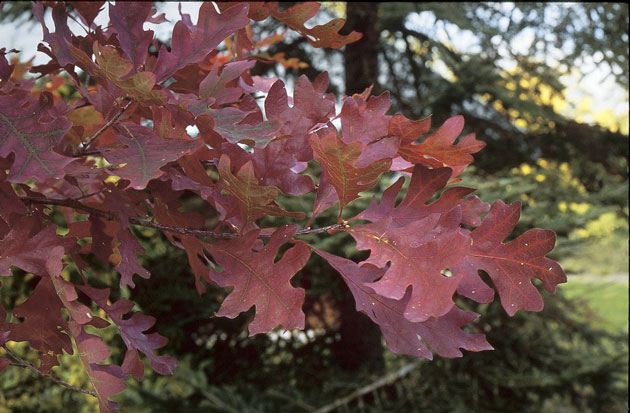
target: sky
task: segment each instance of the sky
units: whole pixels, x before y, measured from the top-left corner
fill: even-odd
[[[562,114],[582,122],[593,123],[607,113],[617,118],[628,114],[628,92],[614,81],[612,76],[607,76],[608,72],[592,63],[586,65],[581,69],[592,72],[580,79],[578,74],[563,79],[566,88],[566,99],[569,104]],[[38,42],[42,40],[42,29],[39,23],[18,20],[14,22],[0,24],[0,47],[14,48],[22,51],[22,61],[35,56],[34,64],[41,64],[47,62],[47,57],[36,50]],[[435,24],[435,17],[428,11],[410,17],[410,23],[425,31],[430,28],[440,41],[452,40],[453,46],[460,50],[475,51],[474,35],[458,30],[455,26],[448,27],[441,23]],[[164,12],[170,22],[157,25],[145,23],[145,29],[153,29],[159,39],[167,39],[170,35],[174,24],[179,18],[179,2],[167,2],[160,5],[159,12]],[[193,2],[182,2],[181,7],[182,12],[190,14],[193,21],[196,21],[199,3]],[[518,49],[520,44],[524,53],[529,44],[528,37],[532,35],[525,30],[520,40],[514,46]],[[95,21],[101,24],[107,22],[107,10],[103,10]],[[82,31],[75,22],[69,20],[69,28],[78,34]],[[55,27],[49,12],[45,16],[48,27]],[[626,124],[625,133],[629,132]],[[549,63],[554,63],[551,57]]]

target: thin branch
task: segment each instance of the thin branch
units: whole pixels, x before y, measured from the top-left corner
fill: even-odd
[[[124,112],[134,102],[131,99],[127,104],[120,109],[116,115],[104,125],[86,142],[76,156],[82,156],[86,155],[87,149],[104,131],[117,121],[117,120]]]
[[[94,196],[99,194],[102,193],[108,189],[109,188],[101,188],[103,189],[91,193],[85,194],[74,199],[77,201]]]
[[[347,396],[336,400],[333,402],[315,411],[315,413],[327,413],[347,404],[353,400],[366,394],[373,392],[379,388],[392,383],[400,379],[406,375],[421,363],[417,361],[404,366],[395,372],[389,374],[368,385],[358,389]]]
[[[96,393],[92,391],[86,390],[82,388],[71,385],[60,380],[49,374],[43,373],[34,366],[23,359],[11,350],[5,345],[1,346],[7,353],[16,363],[11,365],[24,368],[31,370],[41,376],[45,378],[49,379],[57,384],[67,388],[71,390],[79,392],[90,395],[94,397],[98,397]]]
[[[187,235],[191,235],[208,237],[220,239],[234,239],[240,236],[236,233],[228,233],[189,228],[169,226],[149,221],[145,221],[135,217],[129,217],[129,223],[140,226]],[[50,199],[24,196],[20,198],[23,202],[30,203],[49,205],[63,206],[86,212],[92,215],[101,217],[111,221],[118,221],[117,215],[111,213],[87,206],[74,199]],[[294,236],[302,236],[327,232],[331,230],[344,228],[345,224],[335,224],[326,227],[300,230]],[[264,234],[260,234],[257,238],[266,239],[272,235]]]

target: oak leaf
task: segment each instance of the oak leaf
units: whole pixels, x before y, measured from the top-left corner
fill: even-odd
[[[507,205],[498,199],[493,205],[483,222],[471,234],[472,241],[469,254],[456,267],[452,268],[453,273],[463,275],[470,279],[471,286],[466,289],[458,290],[461,294],[475,300],[479,295],[475,293],[474,286],[482,283],[476,270],[482,270],[488,273],[499,294],[503,307],[511,317],[517,310],[538,311],[543,310],[543,300],[537,288],[532,284],[531,279],[536,278],[540,280],[547,291],[554,292],[557,285],[567,281],[566,275],[558,263],[544,256],[555,246],[555,234],[550,230],[532,229],[515,239],[507,243],[502,242],[512,231],[519,219],[521,204],[517,202]]]
[[[313,133],[309,139],[314,152],[314,156],[321,166],[327,179],[335,189],[341,206],[340,217],[345,206],[353,200],[359,197],[359,193],[370,188],[375,184],[382,173],[388,170],[391,164],[391,159],[382,159],[363,167],[354,166],[361,154],[362,144],[355,142],[346,145],[338,136],[335,128],[328,128],[317,133]]]
[[[382,276],[386,269],[373,266],[369,264],[360,266],[352,261],[338,256],[314,249],[316,253],[326,260],[343,278],[354,296],[357,311],[363,312],[374,322],[379,325],[390,351],[430,359],[434,358],[424,342],[438,355],[450,358],[462,356],[460,348],[472,351],[492,350],[492,346],[487,342],[483,334],[470,334],[459,329],[474,320],[478,314],[463,311],[455,307],[446,314],[436,319],[430,319],[423,322],[412,322],[405,318],[404,311],[411,297],[409,289],[401,300],[395,300],[378,295],[369,285]]]
[[[63,170],[64,166],[72,162],[72,158],[57,153],[54,149],[64,135],[70,128],[71,124],[65,116],[59,116],[51,110],[52,98],[51,94],[42,94],[39,101],[31,98],[29,92],[19,90],[9,95],[0,95],[0,157],[6,157],[13,152],[15,157],[9,173],[8,180],[14,183],[24,182],[30,178],[41,180],[51,177],[58,178],[64,174]]]
[[[106,150],[108,149],[99,149],[104,156],[111,164],[125,164],[125,166],[113,170],[109,173],[130,180],[130,185],[136,189],[144,189],[150,180],[163,174],[160,168],[168,163],[193,152],[201,146],[201,140],[167,139],[158,138],[154,132],[147,128],[133,123],[119,123],[117,129],[116,137],[121,143],[125,144],[126,148]]]
[[[420,164],[432,167],[451,167],[453,170],[453,177],[457,175],[468,165],[475,159],[470,155],[477,152],[485,147],[485,143],[475,139],[475,134],[466,135],[461,141],[456,144],[454,142],[462,131],[464,126],[464,118],[461,116],[455,116],[446,120],[440,128],[418,144],[413,143],[412,136],[407,135],[398,152],[405,160],[415,164]],[[417,126],[419,132],[424,132],[424,120],[422,124]]]
[[[242,225],[248,224],[263,216],[287,216],[296,219],[304,219],[303,213],[285,211],[273,202],[278,196],[278,191],[275,187],[259,185],[259,178],[256,177],[253,165],[251,161],[244,164],[238,171],[235,176],[231,171],[231,159],[226,155],[222,155],[219,161],[218,168],[219,174],[221,178],[221,186],[223,190],[232,195],[238,200],[238,210],[229,212],[231,215],[239,218]]]
[[[216,315],[233,318],[255,305],[256,311],[253,321],[248,326],[250,335],[269,332],[279,324],[286,330],[304,328],[305,316],[301,309],[305,295],[304,289],[292,287],[290,280],[306,263],[310,255],[310,249],[306,244],[299,242],[285,252],[279,261],[275,262],[279,247],[290,239],[298,229],[296,225],[287,226],[276,229],[267,244],[259,251],[252,250],[259,233],[258,229],[251,231],[237,239],[217,242],[205,245],[217,264],[223,268],[222,272],[211,272],[211,278],[221,287],[234,286],[233,290],[225,299]]]

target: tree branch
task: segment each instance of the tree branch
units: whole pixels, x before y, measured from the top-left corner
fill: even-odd
[[[419,360],[404,366],[395,372],[389,374],[368,385],[358,389],[347,396],[336,400],[333,402],[315,411],[315,413],[327,413],[347,404],[353,400],[366,394],[373,392],[379,388],[392,383],[400,379],[406,375],[420,364]]]
[[[124,112],[134,102],[131,99],[127,104],[120,109],[117,113],[90,138],[88,140],[82,147],[80,151],[74,156],[84,156],[87,154],[87,150],[92,143],[108,128],[117,121],[117,120]]]
[[[228,233],[181,227],[174,227],[140,219],[136,217],[129,217],[129,223],[140,226],[187,235],[202,236],[220,239],[234,239],[240,236],[236,233]],[[19,198],[26,203],[31,203],[49,205],[63,206],[86,212],[92,215],[101,217],[111,221],[119,221],[116,215],[111,213],[87,206],[74,199],[51,199],[25,196]],[[331,230],[344,228],[345,224],[334,224],[326,227],[300,230],[293,236],[303,236],[327,232]],[[271,234],[260,234],[257,238],[264,239],[271,238]]]
[[[60,380],[49,374],[43,373],[34,366],[23,359],[11,350],[5,345],[1,346],[7,353],[16,363],[11,365],[24,368],[31,370],[41,376],[45,378],[49,379],[57,384],[67,388],[71,390],[97,397],[96,393],[92,391],[86,390],[82,388],[71,385]]]

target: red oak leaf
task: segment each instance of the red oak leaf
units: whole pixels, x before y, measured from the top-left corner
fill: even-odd
[[[62,246],[57,246],[52,251],[47,263],[48,273],[58,297],[61,301],[72,319],[77,323],[82,325],[90,322],[94,319],[88,306],[76,301],[78,297],[74,284],[67,281],[61,277],[61,271],[63,267],[62,258],[64,254],[64,250]]]
[[[6,182],[7,175],[0,159],[0,205],[3,205],[0,209],[0,241],[8,234],[11,229],[9,224],[13,219],[17,219],[18,216],[22,216],[26,214],[26,208],[13,189],[10,183]],[[6,169],[10,169],[10,164],[7,163]],[[13,214],[17,217],[12,219]]]
[[[276,136],[281,127],[281,123],[275,120],[271,120],[265,121],[261,120],[252,121],[250,115],[257,115],[260,110],[244,110],[233,107],[218,109],[209,109],[208,111],[214,122],[214,130],[223,138],[232,143],[242,142],[252,146],[263,148]]]
[[[255,175],[259,178],[259,185],[274,185],[287,194],[296,195],[300,195],[314,191],[314,184],[309,176],[300,174],[305,163],[298,163],[294,155],[286,150],[287,140],[278,140],[271,143],[264,148],[254,148],[254,153],[249,153],[237,145],[224,143],[221,148],[222,154],[228,155],[233,162],[233,168],[239,169],[246,163],[251,161],[253,163]]]
[[[353,200],[359,197],[359,193],[370,188],[375,184],[382,173],[388,170],[391,164],[391,159],[382,159],[362,168],[354,166],[362,151],[362,145],[358,142],[347,144],[339,139],[336,129],[332,128],[327,128],[317,133],[313,133],[309,139],[314,152],[314,156],[321,166],[327,179],[336,190],[341,207],[340,218],[344,207]]]
[[[76,344],[80,358],[90,381],[94,387],[99,401],[99,409],[100,413],[113,413],[117,411],[117,404],[109,400],[109,397],[114,394],[119,393],[126,388],[125,380],[126,376],[120,366],[112,365],[101,365],[97,363],[106,359],[110,354],[110,350],[100,337],[90,334],[85,331],[83,326],[70,320],[69,326]]]
[[[445,186],[451,174],[450,168],[429,169],[421,165],[416,165],[413,170],[411,181],[404,199],[396,206],[396,199],[404,182],[404,177],[400,178],[383,193],[379,204],[373,196],[369,207],[352,219],[363,219],[375,222],[386,217],[391,217],[393,227],[401,227],[435,213],[445,213],[460,204],[462,211],[462,224],[472,226],[479,226],[481,215],[489,210],[489,204],[481,202],[477,196],[462,198],[475,190],[473,188],[461,187],[448,188],[435,202],[427,205],[426,202],[432,198],[434,194]]]
[[[145,251],[140,244],[135,236],[131,233],[130,229],[121,228],[118,233],[117,237],[121,244],[117,248],[120,255],[120,263],[116,266],[116,270],[120,273],[121,277],[120,283],[121,287],[128,286],[135,287],[135,283],[133,281],[133,275],[136,274],[145,279],[149,279],[151,275],[149,271],[144,268],[138,263],[137,254],[143,254]]]
[[[296,31],[306,38],[312,46],[321,48],[328,47],[338,49],[361,38],[362,34],[354,31],[347,35],[340,35],[339,32],[345,23],[345,19],[338,18],[330,21],[325,24],[307,28],[304,23],[314,17],[320,7],[320,4],[312,2],[299,3],[285,10],[280,11],[277,2],[264,3],[267,11],[257,9],[255,13],[255,18],[259,19],[263,16],[271,15],[276,19],[282,22],[292,29]]]
[[[219,65],[215,65],[211,71],[199,84],[199,97],[203,99],[214,98],[217,105],[219,105],[236,102],[243,92],[241,88],[237,86],[227,87],[228,83],[238,78],[247,70],[254,66],[255,62],[253,59],[248,61],[239,61],[228,63],[223,66],[220,76],[218,73]]]
[[[231,171],[231,159],[226,155],[222,155],[219,161],[218,169],[221,180],[221,186],[223,190],[232,195],[238,200],[238,210],[234,211],[230,211],[230,215],[238,217],[242,226],[252,222],[263,216],[286,216],[297,219],[304,219],[303,213],[285,211],[273,202],[278,196],[278,191],[275,187],[269,186],[262,186],[258,184],[259,179],[255,176],[253,164],[249,161],[242,166],[235,175]]]
[[[345,98],[343,107],[339,115],[342,125],[342,140],[347,143],[354,142],[361,142],[363,146],[361,155],[355,165],[361,167],[380,159],[396,157],[401,138],[397,136],[387,136],[392,116],[384,115],[392,105],[387,91],[379,96],[367,98],[362,95],[357,95]],[[366,97],[370,92],[371,87],[363,93]]]
[[[124,316],[133,308],[133,303],[125,299],[121,299],[109,305],[110,289],[97,289],[86,285],[77,287],[92,299],[98,306],[104,310],[109,317],[117,326],[128,350],[123,363],[123,372],[132,374],[137,381],[143,377],[143,369],[139,368],[143,364],[139,361],[137,351],[141,351],[149,359],[149,363],[156,372],[163,375],[172,374],[177,364],[176,360],[167,356],[156,356],[153,351],[162,347],[169,341],[164,337],[157,333],[146,334],[142,332],[150,329],[155,323],[155,318],[138,312],[133,313],[131,317]]]
[[[7,358],[3,357],[0,357],[0,372],[2,372],[7,366],[11,365],[11,360]]]
[[[460,142],[455,145],[453,144],[463,129],[465,119],[461,116],[455,116],[448,119],[437,131],[430,135],[421,143],[417,144],[413,143],[410,136],[406,137],[398,152],[405,160],[415,164],[421,164],[436,168],[445,166],[453,168],[453,176],[457,175],[468,165],[474,160],[471,154],[478,152],[485,146],[484,142],[476,140],[474,134],[466,135]],[[424,121],[420,121],[423,122],[422,127],[418,126],[418,131],[423,131]]]
[[[39,101],[32,99],[28,91],[16,90],[9,95],[0,95],[0,156],[5,157],[12,153],[15,157],[9,173],[8,180],[14,183],[24,182],[30,178],[41,180],[51,177],[58,178],[62,176],[64,167],[74,159],[55,152],[54,148],[69,129],[71,125],[65,116],[58,116],[51,110],[52,96],[48,93],[42,94]]]
[[[131,1],[129,2],[119,2],[109,6],[109,15],[111,24],[116,32],[120,46],[126,57],[130,59],[135,69],[143,65],[148,53],[149,46],[153,38],[153,30],[143,31],[143,24],[152,13],[152,4],[148,2],[141,2]]]
[[[199,214],[191,212],[179,212],[178,210],[181,205],[176,199],[180,193],[174,193],[169,197],[164,195],[167,191],[165,183],[159,186],[157,185],[152,185],[151,189],[156,198],[153,210],[156,221],[162,224],[176,227],[199,228],[203,227],[203,218]],[[206,289],[202,281],[210,282],[208,265],[209,261],[205,255],[202,244],[196,237],[190,235],[165,233],[166,236],[173,245],[186,251],[189,262],[195,278],[195,286],[197,291],[200,295],[204,293]]]
[[[306,226],[306,227],[310,227],[312,222],[319,214],[327,209],[337,202],[338,200],[335,190],[331,184],[328,181],[325,174],[320,174],[319,184],[315,201],[314,203],[313,212]]]
[[[489,274],[497,289],[504,309],[511,317],[520,309],[531,311],[540,311],[543,307],[542,297],[531,281],[532,277],[541,280],[546,290],[553,292],[558,284],[567,281],[566,275],[558,263],[544,256],[555,246],[555,234],[550,230],[533,229],[528,231],[514,240],[504,244],[503,240],[509,235],[517,223],[520,216],[520,201],[507,205],[498,199],[494,204],[482,224],[471,233],[472,241],[469,255],[458,264],[455,268],[451,268],[454,274],[461,274],[470,278],[471,285],[479,284],[477,270],[482,270]],[[476,299],[475,290],[466,291],[462,290],[460,293],[472,299]]]
[[[62,3],[57,3],[52,10],[52,16],[56,31],[51,34],[44,20],[44,8],[42,2],[33,2],[32,10],[34,15],[38,18],[42,26],[43,34],[43,40],[49,44],[59,65],[63,67],[70,64],[74,64],[76,59],[68,47],[71,45],[73,36],[67,24],[68,16],[66,10],[66,6]]]
[[[107,82],[102,83],[108,88],[109,92],[121,98],[128,94],[143,106],[162,105],[167,101],[167,95],[163,90],[154,88],[156,82],[155,75],[150,72],[139,72],[129,76],[134,67],[132,62],[121,57],[118,53],[116,49],[110,46],[100,46],[97,41],[93,43],[93,51],[96,64],[81,49],[69,44],[69,48],[77,60],[79,65],[90,74],[94,76],[102,77],[110,82],[119,89],[119,91],[111,90]]]
[[[38,217],[26,215],[11,221],[11,230],[0,242],[0,276],[11,276],[10,266],[15,266],[25,271],[42,276],[48,274],[47,262],[55,248],[61,246],[67,250],[71,249],[75,243],[74,239],[57,237],[55,226],[51,224],[41,227]]]
[[[40,280],[29,298],[13,310],[13,316],[26,319],[21,323],[6,323],[0,330],[9,331],[7,341],[28,342],[30,347],[41,352],[40,358],[41,362],[39,369],[42,373],[48,373],[52,367],[58,364],[57,357],[64,351],[69,354],[73,353],[70,337],[59,328],[65,328],[65,322],[62,317],[61,309],[63,305],[58,296],[50,277],[44,276]]]
[[[278,136],[284,136],[284,151],[295,155],[297,160],[306,162],[311,160],[313,156],[308,140],[308,136],[311,130],[319,125],[326,124],[335,114],[335,99],[333,94],[326,93],[329,83],[327,73],[321,73],[312,84],[305,75],[299,76],[294,89],[293,106],[289,107],[289,100],[284,83],[277,80],[272,86],[265,101],[265,113],[269,119],[281,122],[282,126],[278,132]]]
[[[401,228],[392,226],[392,217],[387,217],[375,223],[345,229],[357,241],[357,249],[371,249],[371,254],[365,262],[382,268],[390,263],[385,275],[377,282],[369,285],[375,292],[385,297],[398,300],[404,297],[408,286],[412,286],[411,295],[404,312],[405,317],[412,322],[424,321],[431,317],[440,317],[450,311],[454,304],[452,298],[459,281],[458,277],[447,277],[442,274],[443,270],[452,268],[466,256],[470,247],[470,237],[459,229],[461,218],[461,208],[457,207],[445,214],[433,214],[423,219],[411,223]]]
[[[186,131],[188,124],[187,114],[177,111],[169,110],[169,107],[159,107],[153,106],[151,109],[153,117],[153,121],[154,125],[153,129],[156,135],[162,138],[168,139],[185,140],[190,139],[190,137]]]
[[[71,5],[78,13],[81,19],[86,23],[88,27],[91,27],[96,17],[102,10],[102,7],[106,1],[68,1],[67,4]]]
[[[477,314],[463,311],[456,307],[437,319],[430,319],[423,322],[411,322],[405,318],[404,312],[411,297],[411,291],[407,291],[401,300],[395,300],[378,295],[369,285],[382,276],[386,269],[373,266],[368,264],[360,266],[350,260],[315,249],[313,250],[327,261],[343,278],[354,296],[357,310],[365,313],[374,322],[379,325],[389,349],[393,352],[432,359],[434,355],[426,348],[425,343],[436,353],[441,356],[450,358],[462,356],[460,348],[472,351],[492,350],[492,346],[487,342],[483,334],[470,334],[462,331],[461,327],[476,319]]]
[[[388,134],[392,116],[385,115],[391,106],[391,102],[388,91],[377,97],[373,96],[366,100],[360,95],[355,95],[352,97],[346,97],[341,111],[339,117],[342,123],[342,135],[343,141],[348,143],[357,141],[369,143]]]
[[[249,24],[249,18],[247,17],[248,5],[244,3],[234,5],[225,10],[221,14],[217,13],[212,3],[207,2],[200,6],[197,25],[187,24],[183,21],[178,21],[173,29],[170,53],[163,45],[160,49],[157,61],[154,66],[156,81],[159,83],[165,80],[178,70],[191,63],[198,63],[217,47],[221,41],[233,33]]]
[[[301,309],[305,295],[304,289],[292,287],[290,280],[308,261],[311,251],[306,244],[299,242],[287,251],[278,262],[274,262],[280,246],[290,239],[298,229],[296,225],[279,227],[273,234],[269,242],[258,252],[252,250],[259,234],[258,230],[251,231],[238,239],[217,242],[205,245],[217,264],[223,268],[223,272],[211,272],[211,278],[221,287],[233,286],[234,290],[226,297],[216,315],[233,318],[255,305],[256,311],[254,318],[248,328],[250,335],[269,332],[280,324],[286,330],[304,328],[305,316]]]
[[[127,164],[109,173],[130,180],[130,185],[136,189],[144,189],[150,180],[161,176],[164,172],[159,169],[168,163],[197,150],[202,144],[201,140],[189,140],[163,139],[158,137],[148,128],[132,123],[117,124],[117,133],[116,138],[128,147],[127,148],[110,150],[100,149],[104,157],[112,164]]]
[[[399,114],[395,114],[391,119],[389,126],[389,134],[392,135],[401,137],[401,144],[408,145],[414,142],[419,137],[429,133],[431,121],[431,115],[421,120],[415,121],[410,120],[403,115]]]

